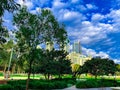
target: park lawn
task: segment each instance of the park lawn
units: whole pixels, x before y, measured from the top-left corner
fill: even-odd
[[[28,78],[27,74],[12,74],[11,73],[10,78],[7,79],[11,80],[16,79],[16,80],[21,79],[27,79]],[[41,74],[35,74],[34,77],[32,73],[30,78],[33,79],[44,79],[44,76]],[[1,80],[5,79],[3,75],[1,75],[0,77],[0,81]]]

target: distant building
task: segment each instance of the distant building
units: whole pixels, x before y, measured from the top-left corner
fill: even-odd
[[[70,59],[72,64],[78,64],[82,66],[87,60],[91,60],[92,57],[83,55],[82,52],[82,51],[81,47],[80,42],[74,42],[72,46],[73,48],[71,52],[70,49],[70,45],[68,44],[65,45],[64,50],[69,53],[67,57],[69,59]],[[54,47],[54,44],[49,42],[47,42],[46,45],[46,50],[47,50],[51,51]]]
[[[86,56],[79,53],[74,52],[70,52],[72,53],[68,53],[70,54],[67,56],[71,61],[72,64],[78,64],[82,66],[87,60],[91,60],[91,57],[90,56]]]
[[[51,42],[46,42],[46,50],[47,50],[51,51],[54,47],[54,44]]]
[[[69,53],[70,51],[70,46],[71,45],[67,44],[64,46],[64,50]]]
[[[80,42],[79,40],[78,42],[74,42],[73,47],[73,52],[80,53],[82,52]]]
[[[74,42],[72,46],[73,48],[71,52],[68,53],[70,54],[66,57],[69,58],[71,60],[72,64],[78,64],[82,66],[87,60],[91,60],[92,57],[90,56],[86,56],[82,54],[82,51],[81,46],[79,40],[78,42]],[[67,47],[68,47],[68,46],[67,45]]]

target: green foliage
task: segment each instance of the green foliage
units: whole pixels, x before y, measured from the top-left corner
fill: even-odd
[[[36,47],[39,45],[48,42],[55,42],[63,45],[64,44],[66,39],[67,39],[67,33],[64,28],[64,26],[59,24],[53,15],[50,10],[45,9],[41,10],[41,12],[36,15],[29,12],[26,7],[23,7],[15,14],[13,19],[13,23],[17,26],[18,30],[16,30],[17,46],[17,50],[16,50],[19,54],[21,60],[27,60],[28,65],[28,80],[26,86],[27,86],[26,89],[28,89],[28,85],[30,77],[30,75],[33,69],[33,66],[37,64],[36,61],[37,60],[41,60],[42,52]],[[51,68],[50,66],[49,68]]]
[[[8,37],[8,33],[7,29],[3,27],[1,21],[0,23],[0,44],[2,44],[6,42],[6,40],[7,42],[6,37]],[[1,47],[0,46],[0,48],[1,48]]]
[[[76,78],[76,77],[79,73],[80,67],[82,67],[78,64],[72,64],[72,77]]]
[[[120,83],[116,82],[118,81],[112,80],[108,80],[106,79],[94,80],[95,79],[91,80],[81,81],[77,82],[76,87],[79,88],[92,88],[105,87],[113,87],[120,86]]]
[[[52,75],[59,75],[59,77],[60,79],[62,74],[66,74],[71,73],[71,64],[70,60],[68,60],[66,59],[67,53],[65,51],[61,50],[54,50],[54,49],[50,51],[46,50],[42,56],[42,58],[40,62],[41,63],[37,65],[39,66],[35,67],[35,68],[38,73],[42,73],[48,77],[47,79],[49,79],[49,76]]]
[[[46,80],[30,80],[29,86],[31,86],[28,88],[33,89],[39,89],[43,90],[54,89],[61,89],[66,88],[70,83],[72,85],[76,83],[76,80],[72,78],[66,78],[62,79],[58,79]],[[11,90],[24,90],[25,88],[25,86],[26,80],[12,80],[7,82],[10,87],[11,85],[13,89]]]
[[[8,12],[13,12],[13,11],[18,9],[19,5],[20,4],[18,4],[13,0],[0,0],[0,10],[1,8],[0,13],[0,18],[2,16],[5,10],[10,11]]]
[[[26,80],[13,80],[9,81],[6,83],[12,86],[13,86],[14,89],[12,90],[24,90],[26,86],[25,87],[26,83]]]
[[[6,42],[6,38],[4,37],[8,36],[8,30],[4,27],[2,25],[2,21],[3,23],[2,17],[5,11],[6,10],[10,12],[14,12],[13,11],[18,9],[19,8],[19,4],[18,4],[13,0],[0,0],[0,44],[2,44]]]
[[[81,81],[76,84],[76,87],[79,88],[94,88],[99,86],[97,84],[96,81],[88,80],[86,81]]]
[[[53,82],[49,81],[45,82],[39,81],[32,81],[34,82],[30,82],[30,88],[33,89],[40,89],[38,88],[43,89],[61,89],[67,87],[67,84],[63,81],[55,81]]]
[[[3,72],[0,72],[0,76],[3,76]]]
[[[72,84],[73,86],[76,82],[76,78],[58,78],[50,80],[53,81],[63,81],[67,83],[68,84]]]
[[[81,68],[80,72],[83,73],[89,73],[96,76],[95,77],[99,76],[97,75],[107,75],[111,74],[114,75],[117,70],[116,65],[113,60],[98,58],[100,57],[95,57],[97,58],[92,58],[92,59],[85,62],[85,63]]]
[[[6,84],[4,85],[0,85],[0,90],[14,90],[13,86],[9,85],[10,84]]]

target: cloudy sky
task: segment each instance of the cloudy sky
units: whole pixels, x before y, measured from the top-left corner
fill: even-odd
[[[112,59],[116,62],[120,62],[120,29],[119,31],[120,25],[120,0],[25,0],[24,4],[22,0],[16,0],[18,3],[22,5],[25,4],[28,8],[31,13],[35,13],[41,8],[47,8],[51,10],[59,22],[63,22],[65,24],[67,32],[69,37],[70,43],[71,44],[76,41],[80,41],[82,46],[83,53],[86,54],[94,56],[97,56],[108,57]],[[4,15],[4,21],[5,21],[4,25],[8,27],[10,29],[12,29],[12,24],[11,22],[12,18],[12,14],[9,14],[7,11]]]

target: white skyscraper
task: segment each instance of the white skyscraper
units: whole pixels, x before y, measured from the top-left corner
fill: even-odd
[[[73,52],[80,53],[80,55],[82,51],[81,48],[80,41],[76,42],[74,42],[73,47]]]
[[[54,44],[51,42],[46,42],[46,50],[47,50],[51,51],[54,47]]]

